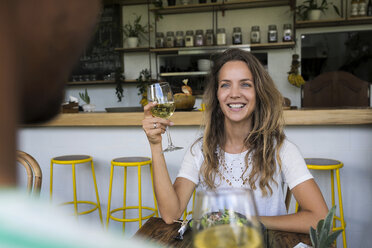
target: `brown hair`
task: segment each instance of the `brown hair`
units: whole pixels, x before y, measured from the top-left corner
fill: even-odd
[[[259,177],[259,186],[264,196],[268,194],[267,190],[273,192],[268,182],[275,181],[273,177],[276,167],[276,159],[281,168],[281,161],[279,157],[279,151],[283,143],[285,136],[283,131],[282,106],[283,99],[280,93],[275,86],[273,81],[267,72],[256,57],[250,53],[237,48],[233,48],[225,51],[214,60],[214,65],[211,70],[206,87],[203,98],[206,108],[204,112],[204,120],[205,124],[203,140],[203,149],[204,161],[200,172],[209,188],[215,188],[215,178],[218,171],[219,157],[217,153],[217,146],[223,148],[225,143],[224,115],[220,107],[217,96],[219,71],[226,62],[233,61],[242,61],[246,63],[253,76],[256,95],[256,104],[254,112],[252,114],[252,130],[245,139],[244,145],[250,149],[245,158],[245,169],[242,176],[245,174],[248,168],[248,155],[252,152],[252,159],[253,167],[248,178],[248,182],[252,190],[256,189],[255,182]]]

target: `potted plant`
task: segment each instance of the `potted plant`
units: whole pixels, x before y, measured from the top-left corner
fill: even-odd
[[[297,6],[296,9],[296,13],[300,18],[302,20],[317,20],[319,19],[322,12],[325,13],[325,9],[326,11],[331,4],[333,7],[335,12],[340,16],[340,12],[338,8],[332,2],[328,2],[328,0],[321,0],[321,4],[317,4],[319,0],[305,0],[302,4]]]
[[[127,41],[128,47],[133,48],[138,46],[140,36],[144,38],[146,38],[144,34],[147,33],[147,25],[143,26],[140,22],[142,17],[140,14],[139,16],[135,15],[135,18],[133,22],[129,22],[123,26],[123,31]]]
[[[82,105],[82,107],[85,113],[86,112],[93,112],[95,110],[95,106],[94,104],[90,104],[90,98],[88,94],[87,89],[85,89],[85,93],[79,93],[80,98],[87,104]]]

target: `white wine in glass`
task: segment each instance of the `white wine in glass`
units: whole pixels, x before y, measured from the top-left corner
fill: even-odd
[[[165,82],[155,83],[148,86],[147,98],[151,102],[156,101],[157,105],[152,108],[151,111],[152,115],[160,118],[169,119],[173,114],[175,110],[174,98],[169,83]],[[174,146],[171,137],[168,126],[167,125],[166,131],[168,142],[168,147],[162,151],[165,152],[173,151],[183,149],[183,147]]]
[[[193,244],[195,248],[264,248],[261,225],[258,219],[254,199],[251,191],[246,189],[222,189],[224,190],[198,192],[197,197],[197,201],[192,225],[193,233]]]

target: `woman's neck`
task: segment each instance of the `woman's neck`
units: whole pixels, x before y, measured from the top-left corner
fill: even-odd
[[[234,123],[232,122],[225,121],[225,132],[226,142],[224,146],[224,151],[230,153],[236,154],[237,153],[241,153],[246,150],[249,148],[245,146],[244,142],[246,138],[249,134],[251,130],[251,122]]]

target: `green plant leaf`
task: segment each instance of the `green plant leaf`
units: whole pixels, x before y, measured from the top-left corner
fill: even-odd
[[[325,247],[330,247],[334,242],[336,240],[340,233],[342,233],[343,230],[338,230],[329,235],[326,241],[325,242]]]
[[[318,246],[318,242],[316,241],[318,241],[316,232],[314,228],[312,227],[310,227],[310,237],[313,247],[313,248],[317,248]]]
[[[327,230],[323,229],[322,229],[319,236],[318,237],[318,242],[319,248],[325,248],[324,245],[326,242],[329,232]]]
[[[333,7],[335,11],[338,15],[339,16],[341,16],[340,12],[337,6],[333,5]]]
[[[320,235],[320,233],[323,227],[324,223],[324,219],[323,219],[319,221],[317,225],[316,231],[317,235]]]
[[[336,207],[336,205],[332,207],[328,213],[326,217],[324,223],[324,225],[323,229],[327,230],[328,234],[327,232],[328,235],[330,231],[332,226],[332,220],[333,220]]]

